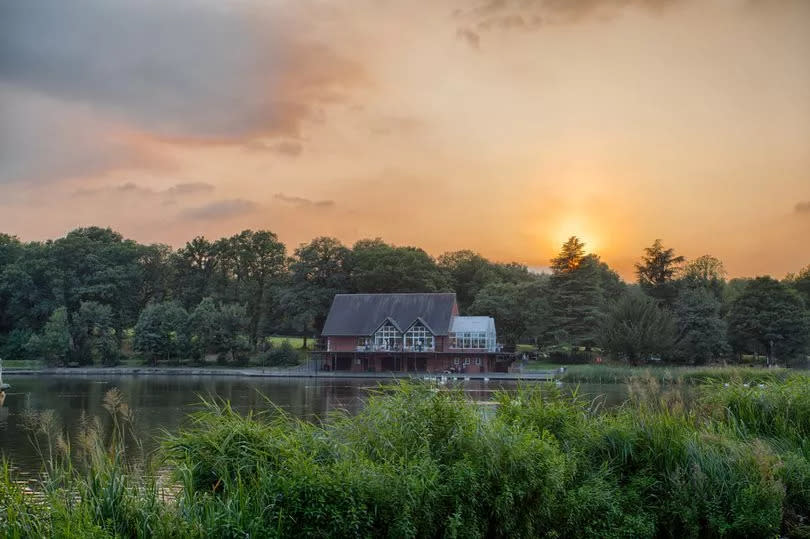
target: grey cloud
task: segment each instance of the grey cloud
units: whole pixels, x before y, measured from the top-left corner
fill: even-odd
[[[392,115],[388,116],[384,116],[371,120],[371,125],[370,130],[372,134],[381,136],[392,135],[404,135],[413,134],[422,131],[425,127],[425,123],[421,120],[412,116],[399,116]]]
[[[213,202],[203,206],[187,209],[183,211],[181,215],[186,218],[194,220],[213,220],[226,219],[252,213],[259,209],[259,205],[252,201],[236,198],[238,199],[227,199]]]
[[[294,141],[281,141],[271,146],[272,150],[280,154],[289,156],[294,157],[298,156],[302,151],[302,144],[298,142]]]
[[[89,103],[137,123],[141,127],[172,135],[205,134],[212,136],[233,135],[261,124],[271,123],[277,113],[266,98],[267,74],[278,70],[278,47],[272,40],[273,25],[256,23],[256,14],[231,2],[225,7],[201,1],[181,2],[102,0],[26,0],[4,2],[0,16],[0,80],[61,98]]]
[[[191,195],[203,193],[210,193],[215,189],[213,185],[203,182],[189,182],[185,183],[180,183],[168,188],[165,192],[167,195],[178,196]]]
[[[146,197],[153,196],[164,197],[171,200],[179,196],[189,196],[198,194],[209,193],[214,190],[214,186],[204,182],[196,182],[180,183],[172,186],[164,190],[156,190],[146,187],[141,186],[133,182],[127,182],[118,185],[93,188],[82,188],[78,189],[73,192],[73,197],[86,197],[107,194],[128,194]]]
[[[317,201],[297,196],[289,196],[282,193],[278,193],[273,196],[276,200],[301,208],[330,208],[334,206],[335,202],[331,200],[321,200]]]
[[[459,28],[457,31],[457,36],[464,41],[477,50],[480,46],[480,38],[479,34],[473,31],[468,28]]]
[[[810,201],[801,201],[796,204],[794,209],[796,213],[803,214],[810,214]]]
[[[475,3],[469,10],[456,10],[455,15],[462,23],[456,33],[478,49],[480,32],[497,31],[534,31],[546,25],[569,24],[591,19],[601,19],[615,17],[623,10],[630,8],[643,9],[654,12],[659,12],[685,0],[486,0]]]
[[[110,170],[137,168],[148,168],[156,170],[170,170],[173,166],[172,161],[149,146],[142,144],[133,144],[127,136],[118,134],[114,125],[91,116],[82,108],[38,94],[28,92],[0,83],[0,174],[0,183],[21,182],[39,182],[62,178],[69,178],[94,175]]]
[[[249,2],[194,0],[173,3],[156,0],[13,0],[0,3],[0,132],[0,181],[52,179],[73,176],[90,176],[120,168],[152,169],[166,159],[145,145],[125,138],[111,136],[111,132],[139,133],[140,139],[183,144],[202,142],[237,143],[252,136],[298,136],[305,121],[322,121],[328,105],[347,101],[351,89],[366,84],[366,75],[360,65],[338,55],[332,47],[311,40],[299,27],[317,14],[307,2],[282,6]],[[58,112],[55,116],[31,107],[7,113],[17,105],[8,102],[5,94],[12,90],[26,99],[36,96]],[[288,156],[301,151],[284,142],[277,150]]]
[[[297,157],[303,152],[303,146],[300,142],[293,140],[283,140],[271,143],[263,140],[252,140],[243,146],[248,150],[262,152],[271,152],[288,157]]]

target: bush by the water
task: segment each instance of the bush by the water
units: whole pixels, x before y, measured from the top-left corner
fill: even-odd
[[[495,408],[474,403],[462,391],[410,384],[380,390],[355,417],[337,413],[319,425],[294,419],[279,411],[242,416],[224,402],[209,402],[188,428],[165,439],[162,465],[172,470],[174,481],[160,489],[153,474],[134,475],[116,450],[80,470],[56,466],[41,486],[45,503],[31,503],[31,497],[6,469],[0,484],[0,526],[8,536],[359,537],[808,537],[810,533],[810,378],[794,377],[783,384],[749,387],[738,384],[714,384],[696,406],[686,407],[676,398],[659,399],[653,391],[637,391],[626,405],[606,412],[595,403],[568,396],[551,387],[533,387],[499,394]],[[654,386],[654,379],[637,382]]]
[[[278,367],[294,366],[300,363],[300,356],[299,352],[295,350],[289,340],[284,339],[279,346],[275,346],[272,342],[268,344],[268,349],[260,354],[258,358],[259,364],[263,366]]]

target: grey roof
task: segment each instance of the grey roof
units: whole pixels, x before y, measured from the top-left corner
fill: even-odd
[[[451,328],[451,332],[455,333],[470,332],[495,332],[495,324],[493,318],[486,316],[459,316],[454,318]]]
[[[337,294],[334,299],[322,332],[323,336],[370,336],[389,316],[401,329],[406,330],[419,318],[436,335],[448,335],[457,296],[453,293],[410,293],[408,294]]]

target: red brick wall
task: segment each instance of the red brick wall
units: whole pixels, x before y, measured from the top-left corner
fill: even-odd
[[[334,352],[352,352],[356,351],[357,345],[357,337],[328,337],[328,350]]]

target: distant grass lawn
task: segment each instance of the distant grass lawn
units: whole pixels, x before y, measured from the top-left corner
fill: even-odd
[[[303,337],[291,336],[273,336],[265,338],[275,346],[279,346],[286,340],[296,349],[302,349],[304,340]],[[307,345],[306,349],[311,350],[315,341],[313,338],[307,338]]]
[[[37,360],[3,360],[2,365],[3,368],[37,368],[44,367],[44,362]]]
[[[166,362],[159,362],[158,367],[167,368],[174,366],[195,366],[209,368],[237,368],[256,367],[261,366],[252,361],[247,365],[221,365],[216,362],[215,356],[211,355],[201,364],[188,359],[183,359],[166,364]],[[26,360],[4,359],[2,365],[4,369],[39,369],[48,367],[44,360]],[[305,339],[295,336],[272,336],[267,338],[277,349],[284,341],[288,341],[295,350],[301,350]],[[121,358],[115,367],[142,367],[146,366],[144,359],[137,354],[132,354]],[[307,338],[307,350],[312,350],[316,339]],[[84,365],[83,368],[105,368],[102,364]]]
[[[533,361],[529,360],[531,361],[527,361],[524,368],[528,371],[539,371],[556,370],[565,365],[562,364],[545,361]]]

